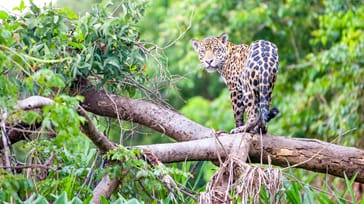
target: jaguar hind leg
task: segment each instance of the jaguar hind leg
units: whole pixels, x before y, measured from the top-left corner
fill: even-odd
[[[259,118],[255,119],[257,120],[252,121],[248,121],[245,125],[241,126],[235,128],[230,131],[230,134],[242,133],[244,132],[255,133],[253,132],[255,127],[259,124]]]
[[[259,133],[266,134],[268,129],[266,123],[277,116],[279,112],[279,109],[275,107],[274,107],[270,109],[268,113],[267,121],[264,122],[260,117],[257,117],[257,119],[253,121],[247,122],[247,124],[235,128],[230,131],[230,134],[234,134],[238,133],[247,132],[261,134]]]
[[[267,115],[268,116],[266,121],[265,122],[263,118],[261,118],[261,119],[257,125],[254,129],[254,132],[258,134],[263,133],[261,134],[266,134],[268,130],[266,123],[269,122],[269,121],[277,116],[279,112],[279,109],[275,107],[271,108],[273,109],[270,109]]]

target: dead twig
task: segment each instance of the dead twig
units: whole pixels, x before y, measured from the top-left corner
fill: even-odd
[[[29,164],[27,165],[10,166],[0,166],[0,169],[28,169],[26,168],[33,169],[39,168],[44,169],[49,169],[54,171],[58,170],[57,169],[48,165],[40,164]]]
[[[7,114],[6,112],[2,114],[2,117],[0,122],[1,130],[1,134],[3,146],[4,151],[5,163],[6,168],[5,169],[11,170],[10,155],[11,153],[9,145],[10,145],[9,138],[7,136],[6,131],[6,127],[5,122],[7,118]]]

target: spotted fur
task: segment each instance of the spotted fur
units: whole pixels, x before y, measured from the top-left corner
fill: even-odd
[[[200,41],[192,40],[192,45],[199,55],[199,59],[205,69],[209,72],[218,71],[225,81],[229,89],[234,113],[235,127],[232,131],[232,133],[252,131],[259,133],[261,130],[264,134],[267,131],[266,124],[269,120],[275,117],[279,112],[277,108],[269,109],[271,102],[271,96],[278,71],[278,52],[277,48],[273,43],[263,40],[254,41],[250,46],[243,44],[236,45],[228,41],[228,35],[224,34],[218,37],[209,37]],[[244,112],[247,111],[247,124],[244,124]]]

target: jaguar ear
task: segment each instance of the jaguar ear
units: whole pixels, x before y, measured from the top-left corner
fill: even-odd
[[[223,44],[227,44],[228,40],[228,34],[225,33],[220,36],[218,38]]]
[[[200,43],[198,41],[194,40],[191,41],[192,47],[196,50],[194,51],[198,51],[198,49],[200,45]]]

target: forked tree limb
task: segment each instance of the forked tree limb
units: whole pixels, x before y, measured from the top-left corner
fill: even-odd
[[[163,162],[174,162],[188,160],[217,160],[215,148],[216,140],[214,130],[202,126],[171,110],[144,100],[132,99],[115,95],[109,95],[104,92],[92,90],[88,90],[80,93],[86,98],[83,105],[88,111],[104,116],[112,117],[116,118],[119,114],[119,118],[139,123],[166,134],[179,141],[196,140],[194,141],[184,142],[169,144],[159,144],[146,146]],[[249,135],[252,139],[249,153],[250,161],[260,163],[261,152],[263,152],[262,158],[264,164],[270,160],[271,164],[285,167],[290,166],[297,167],[317,172],[327,173],[336,176],[343,177],[344,173],[350,178],[357,174],[356,181],[364,183],[364,151],[353,147],[346,147],[312,139],[303,139],[282,137],[267,135],[260,136],[258,135]],[[229,137],[222,133],[218,140],[223,144],[229,143],[229,140],[235,141],[239,136],[235,134],[234,139],[226,139]],[[225,149],[229,149],[229,145],[224,146]],[[220,150],[218,152],[222,154],[225,152]],[[173,158],[167,155],[173,154]],[[199,149],[204,150],[196,153]],[[119,110],[118,114],[114,111]],[[260,150],[263,145],[263,151]]]
[[[169,109],[144,100],[136,99],[132,99],[99,91],[91,90],[85,90],[80,93],[85,97],[83,106],[89,111],[104,116],[117,118],[116,109],[121,119],[139,123],[163,133],[179,141],[180,143],[147,145],[163,162],[172,162],[188,160],[209,160],[217,154],[213,155],[215,141],[214,137],[215,131],[211,129],[204,127]],[[364,183],[364,151],[360,149],[351,147],[346,147],[312,139],[303,139],[283,137],[268,135],[250,135],[252,142],[250,148],[249,155],[251,162],[260,162],[261,158],[265,164],[270,160],[271,164],[285,167],[289,166],[301,168],[317,172],[326,173],[343,178],[345,173],[350,179],[357,173],[356,181]],[[221,143],[228,142],[228,137],[220,137]],[[201,147],[204,151],[198,151]],[[181,143],[182,141],[188,141],[190,142]],[[167,156],[172,153],[173,157]],[[189,140],[201,140],[199,141],[191,141]],[[206,140],[199,139],[210,138]],[[263,145],[263,151],[260,150]]]

